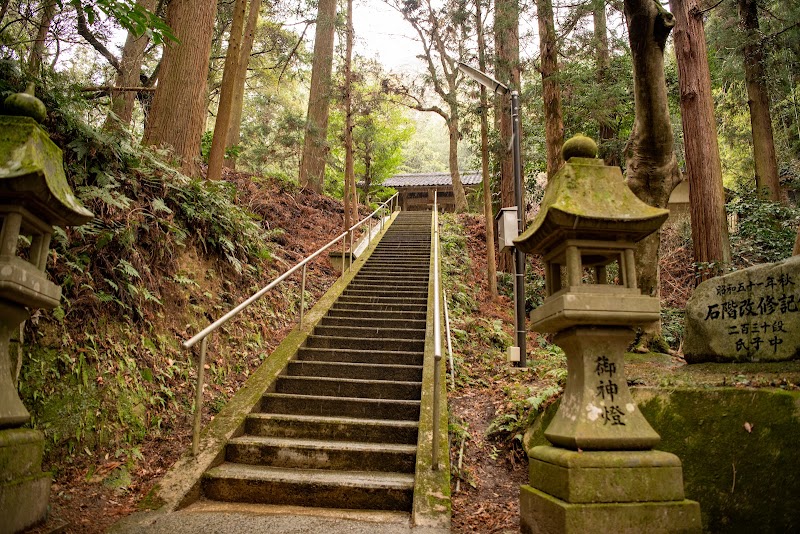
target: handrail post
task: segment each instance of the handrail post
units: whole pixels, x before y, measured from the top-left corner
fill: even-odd
[[[304,316],[304,310],[305,292],[307,272],[307,264],[303,266],[302,274],[301,289],[301,298],[299,316],[299,324],[302,328]]]
[[[202,411],[203,397],[204,373],[208,337],[204,337],[201,342],[201,348],[198,366],[196,395],[194,421],[193,428],[192,453],[195,458],[198,454],[199,448],[199,440]]]
[[[345,232],[342,236],[342,276],[344,276],[345,270],[346,255],[346,238],[347,234]]]
[[[353,232],[351,231],[348,233],[350,234],[349,239],[350,242],[349,253],[348,272],[350,272],[352,268],[353,256]]]

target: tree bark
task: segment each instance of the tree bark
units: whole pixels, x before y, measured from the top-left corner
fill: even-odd
[[[180,161],[180,168],[185,174],[196,175],[199,170],[198,162],[200,150],[200,142],[204,128],[207,104],[207,80],[210,58],[211,42],[216,12],[216,0],[172,0],[167,9],[167,22],[179,40],[179,44],[173,43],[165,47],[157,88],[150,111],[143,139],[143,145],[165,145],[171,148]]]
[[[800,227],[798,227],[798,232],[796,240],[793,249],[792,255],[795,256],[800,255]]]
[[[743,49],[746,82],[751,123],[756,186],[758,194],[761,198],[776,201],[781,200],[780,189],[769,102],[769,96],[764,65],[764,44],[760,38],[757,0],[738,0],[738,6],[741,26],[746,35],[746,42]]]
[[[449,143],[449,164],[455,204],[455,212],[459,213],[466,211],[467,205],[465,191],[460,176],[458,161],[458,142],[460,137],[459,126],[459,119],[458,110],[451,107],[450,120],[448,121]]]
[[[233,11],[233,16],[228,43],[219,100],[218,109],[209,157],[207,179],[212,180],[221,180],[224,157],[231,122],[239,68],[240,54],[245,15],[247,6],[247,0],[236,0]]]
[[[37,77],[40,75],[47,34],[55,14],[56,6],[56,0],[47,0],[42,12],[42,16],[37,31],[37,35],[31,48],[27,63],[27,67],[29,75]]]
[[[240,136],[245,87],[247,78],[247,73],[250,56],[254,42],[261,4],[261,0],[251,0],[248,17],[241,49],[231,116],[231,123],[225,149],[239,145],[241,134]],[[227,168],[236,169],[236,156],[226,157],[224,164]]]
[[[117,87],[134,87],[141,85],[141,69],[145,50],[150,40],[146,34],[136,36],[129,31],[123,48],[119,68],[120,69],[115,82]],[[111,91],[111,107],[110,112],[106,118],[103,129],[108,130],[114,130],[120,127],[129,127],[131,120],[136,96],[136,92],[129,92]],[[152,12],[156,5],[156,0],[137,0],[137,5]]]
[[[695,262],[700,264],[699,281],[705,280],[721,273],[724,266],[731,261],[721,164],[711,90],[711,82],[702,11],[696,0],[669,0],[675,19],[674,40],[679,77],[681,113],[685,148],[686,172],[689,181],[692,235]]]
[[[551,0],[536,0],[539,34],[542,87],[545,121],[545,131],[547,154],[547,174],[549,179],[559,170],[563,163],[561,152],[564,140],[564,131],[561,101],[561,89],[559,79],[557,36],[555,30],[553,9]]]
[[[495,63],[495,74],[497,79],[516,90],[520,90],[519,29],[519,8],[517,0],[495,0],[495,12],[494,27],[496,52]],[[500,194],[502,207],[510,207],[516,205],[513,166],[513,152],[511,148],[512,126],[510,111],[510,98],[506,95],[497,95],[495,108],[498,115],[500,146],[499,145],[498,161],[500,169]],[[499,268],[501,272],[514,273],[513,255],[508,250],[499,254]],[[487,220],[487,226],[494,223]]]
[[[481,155],[483,196],[485,223],[487,259],[487,282],[491,298],[495,299],[498,295],[497,284],[494,233],[494,225],[490,175],[489,170],[488,125],[488,100],[486,86],[480,86]],[[478,49],[479,70],[486,72],[485,45],[482,12],[482,0],[475,0]]]
[[[354,168],[354,159],[353,136],[354,121],[352,107],[352,85],[353,81],[352,72],[353,38],[353,0],[347,0],[347,31],[346,44],[344,100],[345,106],[345,133],[344,137],[345,145],[344,201],[344,231],[348,231],[350,227],[358,221],[355,179]]]
[[[596,48],[596,79],[599,89],[607,94],[605,90],[608,84],[608,73],[610,66],[610,59],[605,0],[593,0],[594,39]],[[619,156],[618,151],[613,148],[612,142],[616,140],[617,134],[615,126],[615,116],[613,112],[616,103],[609,101],[607,96],[604,103],[599,110],[598,124],[599,152],[606,165],[613,166],[619,166],[621,162]]]
[[[4,19],[8,9],[10,2],[10,0],[3,0],[0,4],[0,23],[2,23],[3,19]]]
[[[300,167],[299,184],[321,194],[323,188],[326,157],[328,152],[327,135],[331,89],[331,77],[337,0],[320,0],[317,17],[311,82],[303,151]]]
[[[657,0],[625,0],[624,5],[633,60],[635,115],[634,126],[626,148],[627,183],[633,192],[643,201],[652,206],[663,208],[667,206],[670,194],[681,180],[681,176],[674,150],[674,142],[668,106],[664,61],[664,51],[666,40],[675,23],[673,16],[661,7]],[[644,295],[659,297],[659,282],[658,253],[660,241],[660,231],[641,241],[637,248],[636,265],[639,278],[639,287]]]

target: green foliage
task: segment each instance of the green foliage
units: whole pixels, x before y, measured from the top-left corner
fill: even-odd
[[[89,25],[93,24],[99,17],[99,12],[115,20],[125,29],[137,36],[147,34],[155,44],[161,44],[168,40],[175,42],[179,42],[170,29],[159,16],[137,4],[134,0],[56,0],[61,8],[67,3],[77,7],[82,7],[86,15]]]
[[[685,332],[685,309],[667,308],[661,308],[661,317],[662,335],[665,342],[674,350],[678,350],[682,344]]]
[[[800,209],[774,202],[757,199],[754,193],[748,193],[740,196],[727,205],[728,211],[738,215],[738,231],[731,235],[731,243],[737,265],[744,267],[759,263],[774,262],[789,257],[797,234],[797,228],[800,221]]]
[[[562,390],[561,385],[553,385],[543,388],[534,388],[522,385],[504,388],[504,392],[512,401],[512,409],[503,413],[492,421],[485,434],[491,438],[511,439],[517,444],[521,445],[524,432],[536,416],[555,400]]]

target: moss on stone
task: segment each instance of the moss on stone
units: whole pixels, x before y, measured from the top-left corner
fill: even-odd
[[[643,414],[663,439],[656,449],[674,453],[682,460],[686,497],[700,502],[705,532],[787,532],[800,530],[800,509],[796,505],[800,487],[800,449],[797,445],[797,437],[800,433],[800,393],[773,389],[718,388],[687,389],[632,388],[633,395]],[[534,423],[525,435],[526,451],[537,445],[546,444],[544,430],[557,409],[558,403],[554,403]]]

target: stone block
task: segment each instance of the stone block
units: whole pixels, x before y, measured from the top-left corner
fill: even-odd
[[[659,451],[596,451],[578,452],[552,447],[541,446],[533,449],[530,454],[530,479],[531,485],[553,496],[570,503],[595,503],[661,501],[678,501],[684,499],[683,480],[680,460],[675,455]]]
[[[19,479],[6,483],[0,483],[0,519],[0,534],[11,534],[19,532],[45,520],[47,516],[49,495],[51,482],[49,474],[40,473],[31,476]]]
[[[684,500],[657,502],[623,503],[570,503],[529,486],[522,486],[520,496],[520,531],[525,534],[589,534],[593,533],[636,534],[646,533],[651,534],[699,533],[702,531],[699,503],[692,501]]]
[[[29,429],[9,429],[0,431],[0,483],[5,483],[40,471],[43,454],[44,436],[40,431]]]
[[[705,281],[696,288],[687,305],[686,314],[686,335],[684,345],[685,360],[689,363],[712,361],[724,362],[751,361],[784,361],[800,358],[800,255],[780,262],[756,266]]]

